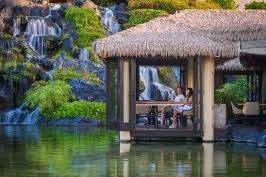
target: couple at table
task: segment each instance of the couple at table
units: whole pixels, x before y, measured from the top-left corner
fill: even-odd
[[[176,128],[177,126],[177,117],[181,115],[183,111],[187,111],[192,109],[193,107],[193,89],[191,88],[187,88],[186,93],[182,87],[177,87],[176,89],[176,93],[177,95],[174,100],[177,104],[180,103],[185,103],[183,104],[170,106],[166,106],[161,109],[162,116],[161,117],[161,125],[163,125],[166,115],[168,117],[173,117],[173,121],[169,128]]]

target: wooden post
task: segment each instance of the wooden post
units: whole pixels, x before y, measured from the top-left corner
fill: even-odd
[[[187,75],[187,87],[190,88],[194,88],[194,84],[192,83],[194,83],[193,68],[193,59],[188,59]]]
[[[120,95],[121,104],[122,102],[121,109],[121,120],[122,120],[120,128],[120,140],[123,141],[129,141],[131,140],[130,129],[129,131],[130,113],[130,64],[129,60],[123,59],[121,63],[120,69],[121,73],[120,78],[121,76],[121,82],[122,80],[120,87],[122,89]]]
[[[203,141],[208,142],[212,142],[214,139],[214,110],[213,112],[214,104],[214,59],[209,57],[205,57],[203,63],[203,110]]]

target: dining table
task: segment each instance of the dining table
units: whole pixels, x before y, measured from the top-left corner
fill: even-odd
[[[163,107],[161,108],[168,106],[182,106],[187,104],[191,104],[191,102],[183,102],[167,101],[137,101],[136,104],[138,106],[149,106],[150,108],[150,114],[152,115],[150,115],[153,120],[153,122],[152,124],[156,127],[154,128],[158,128],[159,126],[158,115],[159,111],[159,107]]]

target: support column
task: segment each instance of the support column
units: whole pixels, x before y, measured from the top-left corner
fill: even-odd
[[[208,142],[212,142],[214,139],[214,110],[213,112],[214,104],[214,59],[209,57],[205,57],[203,63],[203,141]]]
[[[194,83],[193,79],[194,81],[193,72],[193,59],[188,59],[188,65],[187,69],[188,67],[187,72],[187,84],[188,88],[194,88],[194,84],[192,83]]]
[[[120,87],[123,89],[120,96],[122,97],[122,101],[123,105],[121,106],[122,110],[122,117],[123,121],[122,123],[124,126],[123,131],[120,131],[120,141],[130,141],[131,139],[130,131],[129,131],[130,113],[130,87],[129,89],[130,83],[130,65],[128,60],[124,60],[122,64],[123,69],[121,70],[122,72],[122,76],[123,82],[120,84],[124,84]],[[125,130],[125,127],[129,127],[127,128]]]

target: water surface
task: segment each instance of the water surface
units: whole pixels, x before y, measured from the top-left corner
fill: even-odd
[[[71,177],[79,176],[83,177],[92,176],[119,176],[123,177],[132,176],[148,177],[152,176],[205,177],[266,177],[266,149],[260,149],[253,145],[243,144],[218,144],[182,143],[157,143],[127,144],[120,144],[118,140],[118,133],[98,128],[91,129],[77,128],[65,128],[61,127],[51,128],[42,128],[31,126],[2,126],[0,129],[0,176],[10,176],[33,177],[40,176]]]

